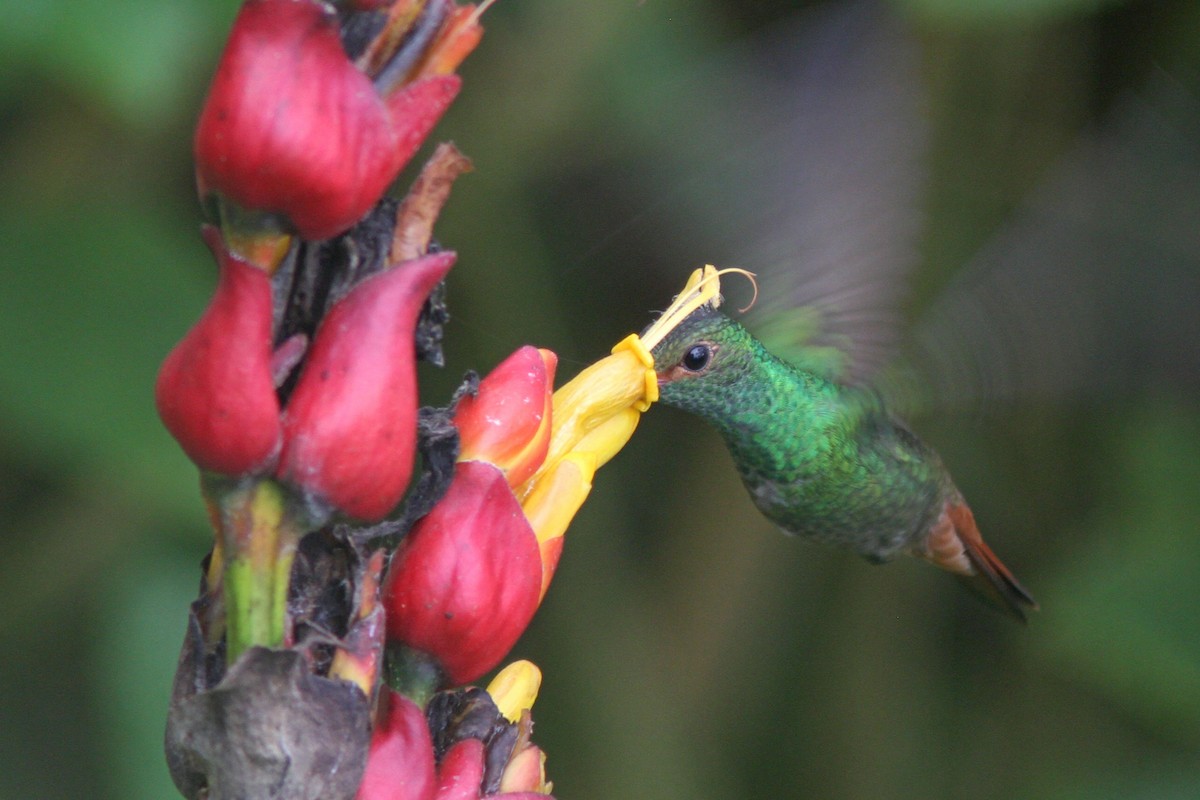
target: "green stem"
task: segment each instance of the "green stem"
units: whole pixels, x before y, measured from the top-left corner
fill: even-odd
[[[288,631],[287,596],[291,569],[300,533],[286,511],[284,496],[279,485],[270,480],[254,479],[234,483],[221,479],[205,481],[205,491],[217,509],[224,562],[222,582],[226,619],[226,662],[232,665],[246,649],[254,646],[279,647],[287,643]]]

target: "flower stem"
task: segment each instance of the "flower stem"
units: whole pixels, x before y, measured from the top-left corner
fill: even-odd
[[[279,647],[287,644],[288,632],[287,596],[291,569],[300,533],[286,512],[283,494],[279,485],[269,480],[253,479],[234,482],[220,478],[211,478],[204,481],[204,490],[215,508],[224,566],[222,580],[226,620],[226,662],[232,665],[246,649],[254,646]]]

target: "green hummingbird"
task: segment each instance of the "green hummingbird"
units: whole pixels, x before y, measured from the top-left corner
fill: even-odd
[[[680,309],[679,300],[648,333],[645,340],[653,358],[661,402],[699,416],[719,432],[757,509],[786,532],[822,543],[848,548],[876,564],[904,554],[920,557],[956,575],[992,605],[1023,621],[1036,603],[982,539],[972,513],[938,455],[889,410],[880,393],[869,387],[839,382],[819,366],[821,358],[795,364],[773,354],[743,326],[718,310],[719,295],[710,290],[708,301]],[[688,287],[696,285],[699,270]]]

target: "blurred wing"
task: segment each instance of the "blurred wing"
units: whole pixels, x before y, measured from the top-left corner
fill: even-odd
[[[745,42],[667,90],[660,125],[689,135],[653,134],[672,148],[646,176],[656,186],[681,186],[670,198],[671,226],[685,231],[691,248],[687,268],[706,262],[749,269],[759,275],[759,302],[744,321],[770,348],[800,365],[853,383],[870,379],[902,412],[1123,390],[1154,377],[1196,386],[1200,373],[1200,103],[1165,75],[1153,80],[1138,94],[1114,105],[1104,126],[1083,135],[995,236],[971,259],[925,312],[911,336],[901,336],[908,285],[919,258],[927,132],[916,38],[884,5],[863,1],[820,8],[791,26]],[[687,271],[676,261],[667,264],[672,284]],[[749,296],[730,281],[731,307]]]
[[[765,35],[744,42],[691,74],[686,83],[672,86],[663,113],[678,115],[662,124],[689,131],[686,136],[671,136],[672,152],[663,157],[667,168],[703,191],[680,191],[671,199],[673,215],[693,224],[689,236],[698,263],[745,267],[759,276],[759,301],[745,322],[775,351],[809,368],[860,378],[879,368],[894,351],[907,276],[916,261],[926,134],[916,41],[894,15],[878,2],[853,2],[819,9]],[[749,295],[730,283],[735,302]],[[658,185],[678,185],[678,177],[669,176]],[[672,277],[686,273],[672,263]]]
[[[1193,390],[1200,384],[1200,103],[1165,75],[1159,75],[1136,96],[1115,105],[1104,128],[1082,138],[1005,228],[967,264],[916,326],[911,363],[922,367],[903,381],[893,372],[889,394],[912,396],[912,384],[939,405],[1090,396],[1165,382]],[[907,382],[910,388],[895,391],[895,385]]]

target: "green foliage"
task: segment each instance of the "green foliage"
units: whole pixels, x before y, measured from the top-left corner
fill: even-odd
[[[898,4],[919,14],[940,22],[970,25],[1039,23],[1099,12],[1107,7],[1119,5],[1121,0],[898,0]]]
[[[4,400],[14,446],[57,456],[77,469],[104,462],[120,479],[147,491],[147,503],[171,502],[176,511],[195,490],[194,481],[181,469],[184,465],[153,414],[152,393],[156,364],[202,308],[208,286],[180,284],[189,271],[198,275],[207,270],[205,249],[187,240],[194,227],[156,212],[148,203],[141,208],[109,205],[96,200],[59,205],[52,210],[18,207],[0,223],[0,234],[19,257],[19,268],[11,269],[0,304],[0,359]],[[165,264],[182,273],[172,276]]]
[[[42,76],[59,81],[111,110],[122,124],[149,129],[162,125],[173,116],[193,112],[186,106],[197,74],[203,74],[216,59],[211,42],[220,37],[238,4],[233,0],[180,0],[164,3],[141,0],[41,0],[33,2],[16,1],[5,4],[5,24],[0,27],[0,52],[9,65],[30,67]],[[4,69],[0,74],[12,74],[12,69]]]
[[[1104,475],[1108,499],[1084,522],[1096,544],[1064,567],[1048,605],[1060,609],[1061,634],[1045,646],[1062,668],[1064,679],[1086,685],[1109,699],[1140,724],[1186,750],[1200,749],[1200,640],[1195,635],[1195,610],[1200,604],[1200,550],[1195,543],[1195,521],[1200,513],[1200,496],[1192,489],[1200,483],[1200,426],[1194,412],[1175,403],[1148,401],[1119,423],[1101,445],[1106,453]]]

